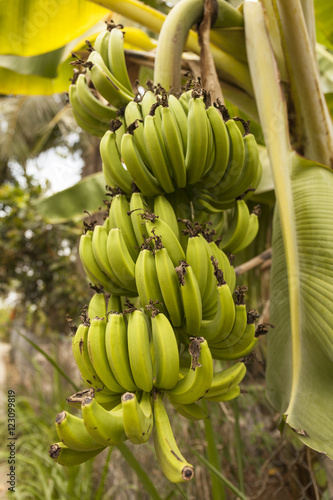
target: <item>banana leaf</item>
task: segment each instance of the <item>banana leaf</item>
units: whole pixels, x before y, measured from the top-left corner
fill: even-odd
[[[106,190],[104,177],[102,172],[84,177],[78,184],[59,192],[58,192],[46,198],[40,199],[35,204],[41,215],[51,223],[61,223],[70,220],[78,220],[82,219],[84,215],[84,211],[91,213],[97,212],[103,205],[103,200],[107,198],[105,197]]]
[[[276,326],[268,335],[267,380],[267,398],[276,410],[282,414],[284,421],[303,443],[333,458],[333,428],[331,424],[333,407],[333,316],[332,312],[333,290],[333,171],[323,164],[303,158],[291,150],[286,105],[281,91],[278,71],[265,26],[262,5],[250,2],[244,5],[245,26],[249,65],[252,77],[256,79],[255,91],[257,104],[273,175],[277,202],[275,212],[273,228],[273,248],[271,282],[271,308],[270,321]],[[318,94],[308,106],[312,106],[320,98]]]

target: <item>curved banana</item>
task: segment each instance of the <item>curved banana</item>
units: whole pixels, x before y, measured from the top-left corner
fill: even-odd
[[[177,188],[184,188],[187,182],[186,177],[186,169],[182,138],[175,117],[169,106],[163,106],[161,110],[162,122],[162,135],[166,150],[172,173],[174,182]]]
[[[235,211],[229,227],[224,235],[223,235],[221,243],[221,249],[226,252],[231,252],[240,245],[247,231],[250,215],[248,207],[245,201],[237,199],[236,204]]]
[[[148,328],[144,312],[135,308],[129,309],[128,316],[127,336],[128,340],[128,347],[129,359],[133,378],[137,387],[146,392],[150,392],[153,387],[153,369],[150,349]]]
[[[128,439],[134,444],[139,444],[147,442],[153,430],[153,414],[151,396],[149,392],[143,392],[139,403],[136,394],[128,392],[122,395],[122,400],[123,420],[125,432]]]
[[[98,376],[109,390],[114,393],[121,393],[125,392],[124,388],[118,383],[108,361],[105,342],[105,323],[101,320],[96,318],[91,321],[88,333],[87,343],[89,356],[92,364]]]
[[[188,110],[187,143],[187,147],[185,159],[186,171],[186,178],[187,184],[194,184],[199,181],[203,173],[205,167],[207,154],[208,154],[208,130],[206,109],[202,96],[194,95],[190,100]]]
[[[189,102],[191,98],[192,94],[192,90],[189,90],[182,93],[179,98],[179,102],[180,102],[187,116],[188,113],[188,110]]]
[[[133,191],[130,200],[130,216],[134,233],[135,233],[137,244],[140,248],[145,241],[148,238],[148,234],[145,226],[145,222],[142,219],[140,214],[145,210],[146,202],[141,193],[137,191]]]
[[[108,130],[108,124],[96,118],[83,108],[78,98],[76,84],[71,84],[69,88],[69,99],[72,106],[72,111],[75,118],[79,126],[86,131],[98,137],[102,137],[104,133]]]
[[[167,413],[163,403],[161,394],[154,392],[153,399],[154,422],[153,435],[153,439],[156,456],[162,471],[170,482],[177,483],[191,480],[194,476],[194,469],[192,465],[186,461],[179,449],[175,440]]]
[[[184,328],[187,334],[191,336],[197,336],[199,333],[202,321],[202,303],[199,285],[192,267],[184,261],[180,261],[179,265],[176,269],[178,276],[185,319],[185,326]]]
[[[226,283],[220,281],[217,285],[216,289],[217,297],[217,307],[215,315],[212,319],[202,319],[199,335],[206,338],[210,345],[212,342],[216,342],[228,336],[235,322],[235,306],[231,291]]]
[[[154,199],[154,212],[162,221],[166,222],[173,231],[179,240],[179,230],[177,218],[176,214],[171,204],[168,200],[164,195],[157,195]]]
[[[173,230],[169,225],[169,224],[150,211],[146,210],[141,216],[146,222],[146,229],[148,234],[152,234],[157,235],[162,242],[163,246],[167,249],[169,255],[174,265],[177,266],[181,260],[185,260],[185,254],[183,249],[176,235]],[[155,243],[156,245],[156,238]]]
[[[155,257],[155,264],[157,273],[158,281],[163,298],[163,302],[162,302],[166,309],[172,325],[177,327],[181,326],[183,319],[183,308],[178,281],[178,277],[174,267],[174,265],[168,253],[167,249],[160,244],[155,245],[154,251]]]
[[[99,448],[99,449],[91,451],[81,451],[73,450],[67,447],[61,442],[50,445],[49,453],[50,457],[57,463],[64,466],[73,466],[78,465],[87,461],[95,457],[105,449],[105,446]]]
[[[87,451],[96,450],[101,448],[101,444],[94,440],[86,430],[83,419],[73,415],[63,410],[62,412],[58,413],[55,420],[55,426],[59,439],[69,448],[79,451]]]
[[[89,320],[90,320],[96,317],[103,318],[104,318],[106,323],[106,304],[105,295],[103,292],[99,293],[98,292],[94,294],[89,303],[87,313]]]
[[[219,395],[229,391],[239,384],[243,379],[246,373],[246,365],[242,362],[238,362],[225,369],[218,372],[214,373],[211,385],[206,395],[205,394],[205,399]]]
[[[255,238],[259,230],[259,224],[260,206],[258,205],[256,206],[255,206],[250,216],[247,230],[244,236],[242,243],[237,247],[233,250],[233,253],[237,253],[243,250],[249,246]]]
[[[92,245],[93,255],[95,259],[97,264],[101,270],[110,280],[112,284],[112,290],[113,295],[125,295],[129,293],[128,290],[122,287],[122,283],[113,270],[109,262],[107,248],[108,234],[104,226],[96,225],[93,232],[92,239]]]
[[[155,262],[155,258],[151,248],[146,248],[142,247],[135,265],[135,276],[136,286],[141,303],[143,307],[149,304],[150,300],[154,302],[159,301],[158,307],[162,313],[166,310],[163,305],[163,298],[159,283]]]
[[[78,367],[82,377],[86,384],[100,390],[104,388],[104,384],[98,376],[91,363],[88,352],[87,344],[87,340],[89,328],[89,324],[82,323],[78,327],[75,334],[72,339],[72,350],[75,361]]]
[[[167,317],[157,309],[153,308],[151,319],[152,331],[152,337],[154,353],[155,369],[155,375],[154,386],[160,389],[171,389],[177,384],[179,369],[179,360],[178,343],[172,326]]]
[[[169,193],[173,192],[175,190],[171,175],[170,167],[168,163],[167,154],[164,145],[159,136],[156,126],[156,119],[155,115],[148,114],[144,120],[143,134],[144,140],[144,145],[147,151],[150,169],[164,192]]]
[[[202,337],[198,337],[191,341],[189,348],[192,360],[191,366],[184,377],[179,381],[173,389],[165,391],[175,404],[190,404],[195,402],[202,398],[210,388],[213,377],[213,359],[207,341]]]
[[[104,122],[109,124],[112,119],[116,119],[117,115],[117,111],[116,109],[106,105],[94,95],[92,90],[88,86],[85,76],[82,74],[80,74],[75,82],[76,86],[76,91],[77,97],[80,103],[82,108],[89,114],[97,120]]]
[[[210,248],[210,252],[217,260],[219,269],[221,269],[223,273],[223,277],[232,293],[234,289],[233,283],[234,281],[233,276],[234,272],[229,260],[227,256],[218,246],[214,241],[210,241],[209,244]]]
[[[128,132],[123,135],[121,143],[121,153],[127,168],[127,169],[133,180],[144,196],[153,197],[162,193],[162,189],[154,176],[149,171],[139,153],[135,143],[133,133]]]
[[[258,338],[254,337],[252,341],[250,342],[248,346],[243,349],[241,347],[238,351],[237,344],[227,349],[223,349],[211,346],[211,353],[214,359],[227,360],[234,360],[241,359],[249,355],[253,350],[258,342]],[[247,325],[246,330],[248,329],[253,332],[253,325]]]
[[[169,398],[171,403],[174,407],[177,412],[184,417],[192,421],[197,421],[208,417],[208,414],[206,409],[201,406],[197,403],[187,404],[188,405],[182,404],[174,404],[171,398]]]
[[[109,233],[107,240],[107,253],[109,262],[112,269],[117,278],[124,285],[122,286],[135,294],[137,294],[135,279],[135,263],[132,258],[127,246],[121,229],[117,228],[112,228]]]
[[[107,313],[114,312],[118,312],[118,313],[122,312],[122,309],[121,298],[118,296],[111,294],[107,306]]]
[[[226,335],[226,333],[222,334],[217,338],[210,342],[211,346],[222,348],[228,348],[233,345],[236,344],[243,335],[244,334],[248,319],[248,315],[244,301],[245,293],[248,287],[244,286],[240,286],[235,291],[236,296],[237,294],[236,302],[234,307],[235,311],[235,319],[231,329]]]
[[[206,400],[211,401],[218,402],[229,401],[239,396],[241,391],[240,392],[240,387],[237,385],[228,391],[214,396],[209,396],[205,397]]]
[[[157,102],[156,96],[152,90],[146,90],[144,94],[140,103],[141,107],[141,110],[143,118],[144,118],[150,114],[151,108],[154,104],[155,106]]]
[[[115,221],[116,227],[121,230],[129,252],[133,260],[135,261],[138,255],[137,241],[129,212],[130,210],[130,205],[127,200],[126,195],[122,194],[118,194],[113,197],[111,203],[111,207],[113,204],[113,210]]]
[[[105,331],[105,342],[107,358],[114,376],[119,384],[127,391],[136,391],[138,388],[135,383],[132,375],[128,351],[127,326],[124,317],[122,313],[114,312],[108,315],[108,320]]]
[[[103,136],[100,143],[100,153],[102,161],[103,171],[107,184],[112,187],[119,186],[121,190],[127,194],[130,194],[132,189],[132,179],[129,173],[123,166],[117,143],[117,138],[116,131],[112,131],[108,130]]]
[[[144,131],[143,118],[140,104],[133,100],[125,107],[124,115],[127,131],[132,130],[133,132],[134,142],[140,156],[147,169],[151,172],[151,168],[149,160],[149,155],[147,154],[144,136]]]
[[[121,403],[121,398],[119,394],[113,394],[109,392],[101,391],[97,390],[94,394],[97,402],[102,405],[105,409],[110,410],[117,406]],[[81,404],[85,397],[91,396],[92,392],[91,389],[86,389],[66,398],[66,403],[75,408],[79,409],[81,408]]]
[[[204,299],[205,295],[208,278],[208,274],[211,269],[211,263],[207,252],[206,241],[202,235],[198,234],[199,235],[190,235],[188,241],[186,252],[186,262],[191,266],[193,270],[198,283],[201,295],[202,300]]]
[[[114,27],[110,32],[108,43],[108,62],[112,72],[115,77],[127,90],[130,94],[134,92],[133,91],[127,69],[124,51],[124,35],[122,31],[118,28]]]
[[[91,396],[87,396],[82,402],[81,407],[82,415],[87,432],[98,442],[103,446],[109,446],[117,444],[126,440],[126,436],[123,423],[123,415],[122,408],[116,407],[112,410],[109,411],[102,407],[96,400],[93,394]]]
[[[187,113],[185,113],[184,109],[178,98],[174,94],[169,94],[168,99],[168,103],[171,110],[178,125],[179,130],[182,138],[184,155],[186,154],[187,148],[187,138],[188,118]]]
[[[244,161],[244,144],[242,134],[236,123],[235,119],[228,119],[225,123],[229,138],[229,146],[230,144],[228,163],[224,174],[222,178],[218,187],[218,191],[219,195],[231,187],[237,180],[241,172]]]

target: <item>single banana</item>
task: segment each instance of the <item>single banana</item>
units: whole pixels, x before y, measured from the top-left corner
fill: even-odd
[[[218,394],[214,396],[208,396],[204,398],[209,401],[220,402],[229,401],[239,396],[240,392],[240,387],[237,385],[228,391],[221,394]]]
[[[135,279],[135,263],[132,258],[127,246],[121,229],[117,228],[112,228],[109,233],[107,240],[107,253],[110,265],[114,273],[123,285],[123,287],[129,290],[135,294],[137,294]]]
[[[173,263],[166,248],[159,242],[154,246],[155,263],[159,286],[163,297],[163,302],[162,302],[166,309],[172,325],[177,327],[181,326],[183,319],[183,309],[181,296],[178,281],[178,277]]]
[[[173,389],[165,391],[175,404],[190,404],[195,402],[202,398],[210,388],[213,377],[213,361],[207,341],[202,337],[197,337],[190,342],[189,349],[192,360],[191,366],[184,377],[179,381]]]
[[[249,246],[255,238],[259,230],[259,224],[260,206],[258,205],[256,206],[255,206],[250,216],[247,230],[245,234],[242,242],[238,247],[233,250],[233,253],[237,253],[243,250]]]
[[[100,143],[100,155],[101,155],[103,171],[107,184],[112,187],[119,186],[121,190],[127,194],[130,194],[132,189],[132,179],[129,173],[123,166],[117,143],[117,136],[115,131],[108,130],[103,136]]]
[[[163,403],[161,394],[154,392],[153,399],[154,422],[153,435],[153,439],[156,456],[162,471],[169,481],[176,483],[188,481],[194,477],[194,468],[183,456],[180,451],[175,440],[167,413]]]
[[[253,350],[258,342],[258,338],[254,337],[252,341],[250,342],[248,346],[243,349],[237,349],[236,345],[227,349],[223,349],[211,346],[211,353],[214,359],[227,360],[234,360],[241,359],[249,355]],[[253,331],[253,326],[247,325],[247,329]]]
[[[146,90],[143,96],[140,104],[141,106],[141,110],[143,118],[144,118],[149,115],[152,105],[156,105],[157,101],[156,97],[153,92],[152,90]]]
[[[232,389],[240,383],[243,379],[246,373],[246,365],[242,362],[238,362],[225,369],[218,372],[214,373],[211,385],[205,397],[206,398],[214,397],[214,396],[222,394]]]
[[[208,135],[207,116],[203,97],[195,94],[190,100],[188,109],[187,146],[186,155],[185,159],[187,184],[194,184],[200,180],[204,170],[208,151]]]
[[[256,176],[259,165],[259,152],[257,143],[255,138],[253,134],[249,133],[243,136],[244,152],[244,159],[242,168],[237,181],[232,184],[228,190],[222,192],[223,196],[223,200],[234,199],[238,197],[243,195],[250,187]]]
[[[185,113],[184,109],[178,98],[174,94],[169,94],[168,99],[168,103],[171,110],[178,125],[179,130],[182,138],[184,155],[186,154],[187,148],[187,138],[188,118],[187,113]]]
[[[233,292],[234,288],[232,285],[234,281],[233,277],[234,271],[230,264],[230,262],[227,256],[218,246],[214,241],[209,241],[210,250],[210,254],[214,256],[215,259],[217,259],[219,269],[221,269],[223,273],[223,277],[232,292]]]
[[[188,112],[189,102],[191,98],[192,92],[192,90],[187,90],[189,91],[183,92],[180,96],[179,101],[181,104],[187,116]]]
[[[143,392],[139,403],[136,394],[128,392],[122,395],[122,400],[123,420],[125,432],[128,439],[134,444],[139,444],[147,442],[153,430],[153,414],[151,396],[149,392]]]
[[[200,330],[202,321],[202,303],[199,285],[192,267],[185,261],[180,261],[179,265],[176,269],[178,276],[185,319],[185,324],[184,328],[187,334],[191,336],[197,336]]]
[[[146,206],[146,202],[144,198],[141,193],[137,191],[133,191],[130,200],[130,216],[132,224],[133,229],[136,237],[137,244],[140,248],[145,241],[148,237],[148,234],[146,229],[145,224],[140,215]]]
[[[255,310],[250,310],[247,314],[247,324],[243,334],[236,343],[228,346],[222,344],[220,345],[216,344],[211,346],[214,348],[216,347],[220,349],[222,355],[222,349],[224,349],[224,354],[226,355],[226,359],[239,359],[234,356],[237,356],[239,352],[242,352],[246,349],[252,344],[256,337],[256,329],[254,323],[259,316]]]
[[[208,414],[206,409],[198,404],[199,403],[186,404],[188,405],[182,404],[173,404],[173,400],[169,398],[171,403],[174,407],[177,412],[184,417],[192,421],[196,421],[201,420],[208,417]]]
[[[245,293],[248,288],[243,286],[237,288],[235,292],[237,296],[235,306],[234,305],[235,313],[235,319],[232,327],[228,334],[222,333],[215,339],[210,341],[210,346],[221,348],[228,348],[232,346],[238,342],[242,337],[245,331],[246,325],[247,325],[248,315],[246,310],[246,306],[244,302]]]
[[[118,313],[122,312],[122,309],[121,298],[118,296],[111,294],[107,306],[107,314],[111,312],[118,312]]]
[[[95,457],[105,449],[105,446],[100,448],[96,450],[88,451],[81,451],[73,450],[67,447],[61,442],[50,445],[49,453],[50,457],[57,463],[64,466],[74,466],[88,461]]]
[[[82,402],[81,407],[82,415],[87,432],[98,442],[103,446],[109,446],[117,444],[126,440],[126,436],[123,423],[123,415],[122,408],[118,406],[109,411],[102,407],[96,400],[93,394],[91,396],[87,396]]]
[[[162,189],[154,176],[149,171],[139,153],[135,143],[133,133],[128,132],[123,135],[121,143],[121,153],[127,169],[133,180],[144,196],[153,197],[162,193]]]
[[[116,119],[117,115],[117,110],[105,104],[94,95],[92,90],[88,86],[85,76],[82,74],[80,74],[75,82],[76,86],[76,91],[77,97],[82,107],[86,112],[97,120],[104,122],[109,124],[112,119]]]
[[[153,369],[149,341],[149,333],[144,311],[134,308],[130,308],[124,312],[128,312],[128,324],[127,329],[128,347],[129,359],[133,378],[137,387],[146,392],[150,392],[153,387]]]
[[[101,270],[110,280],[112,284],[112,293],[119,295],[126,295],[131,292],[121,286],[122,282],[115,273],[109,262],[107,248],[108,234],[104,226],[96,225],[93,232],[92,239],[92,245],[93,255],[95,259],[97,264]]]
[[[226,232],[223,236],[221,243],[221,249],[226,252],[231,252],[240,245],[247,231],[248,226],[250,217],[249,209],[245,201],[238,199],[236,201],[236,205],[234,213],[230,224]]]
[[[193,270],[198,283],[201,295],[202,301],[205,296],[208,277],[208,274],[212,267],[207,250],[206,245],[207,243],[201,233],[197,235],[190,235],[188,241],[186,252],[186,262],[191,266]]]
[[[94,393],[97,402],[102,405],[105,409],[110,410],[117,406],[121,403],[121,398],[119,394],[105,393],[105,391],[98,391],[98,390]],[[66,398],[66,403],[75,408],[81,409],[81,404],[83,400],[86,396],[90,396],[92,393],[91,389],[85,389],[74,394]]]
[[[111,207],[113,204],[113,207],[115,222],[117,228],[121,229],[123,236],[129,252],[133,260],[135,261],[138,255],[139,251],[137,247],[137,241],[136,237],[129,212],[130,210],[130,205],[127,200],[126,195],[122,194],[117,194],[112,198]]]
[[[155,115],[148,114],[144,120],[143,134],[144,140],[144,145],[146,149],[149,161],[150,169],[164,192],[169,193],[173,192],[175,188],[172,180],[170,168],[166,151],[164,145],[159,136],[156,126],[156,119]]]
[[[73,415],[63,410],[62,412],[58,413],[55,420],[55,426],[59,439],[69,448],[79,451],[89,451],[96,450],[101,448],[101,444],[94,440],[86,430],[83,419]]]
[[[186,170],[182,139],[177,122],[169,106],[163,106],[161,110],[162,122],[162,135],[169,161],[172,173],[174,182],[177,188],[184,188],[187,182],[186,177]]]
[[[163,305],[163,298],[159,283],[155,262],[155,258],[150,247],[148,246],[142,246],[142,247],[135,265],[135,276],[136,286],[141,303],[143,307],[149,304],[150,300],[154,302],[158,301],[159,303],[158,307],[162,313],[166,310]]]
[[[78,98],[76,84],[71,84],[69,88],[69,98],[72,108],[73,114],[79,126],[86,131],[98,137],[102,137],[104,133],[108,130],[108,125],[104,122],[98,119],[93,116],[83,108]]]
[[[107,358],[115,378],[122,387],[128,391],[136,391],[138,388],[135,383],[132,375],[128,351],[127,326],[123,314],[115,312],[109,314],[105,332],[105,342]]]
[[[105,65],[107,65],[110,71],[111,71],[111,67],[109,67],[109,57],[108,59],[109,43],[110,31],[107,29],[105,29],[99,33],[95,40],[94,47],[94,48],[101,56]]]
[[[172,326],[167,317],[153,306],[151,320],[155,367],[155,375],[154,386],[160,389],[171,389],[177,384],[179,369],[179,360],[178,343]]]
[[[101,320],[96,318],[91,321],[88,333],[87,343],[89,356],[92,364],[98,376],[109,390],[114,393],[121,393],[125,392],[124,388],[118,383],[108,361],[105,342],[105,323]]]
[[[106,323],[106,304],[105,295],[102,291],[101,293],[95,293],[91,299],[88,306],[87,315],[89,319],[90,320],[96,317],[103,318],[104,318]]]
[[[232,186],[237,180],[241,172],[244,161],[244,155],[245,155],[243,138],[241,132],[236,123],[235,119],[228,119],[226,122],[226,126],[229,137],[230,150],[229,151],[228,165],[218,187],[218,193],[221,194]]]
[[[143,121],[144,121],[141,110],[141,107],[139,103],[133,100],[125,107],[124,115],[126,126],[128,131],[133,129],[134,142],[140,156],[147,169],[151,172],[150,159],[147,153],[144,136],[144,128]]]
[[[171,204],[168,200],[164,195],[159,195],[154,198],[154,213],[162,220],[168,224],[175,234],[178,240],[179,238],[179,230],[177,218],[175,211]]]
[[[130,94],[134,92],[133,91],[127,69],[124,51],[124,36],[123,32],[119,29],[115,27],[111,30],[108,42],[108,60],[111,71],[115,77],[127,90]]]
[[[202,181],[207,188],[209,190],[217,185],[221,180],[227,168],[230,150],[229,134],[228,134],[226,126],[220,111],[214,106],[211,106],[206,109],[207,116],[211,126],[214,140],[215,157],[213,162],[207,172],[205,172]]]
[[[153,234],[158,236],[161,240],[163,245],[167,250],[170,257],[174,265],[177,266],[181,260],[185,260],[185,254],[183,249],[176,235],[173,230],[168,223],[163,220],[158,216],[147,209],[141,216],[146,222],[146,229],[149,235]],[[156,245],[156,238],[155,243]]]
[[[72,350],[75,361],[78,367],[82,377],[86,384],[97,389],[104,389],[104,384],[98,376],[92,365],[88,354],[87,347],[87,340],[89,328],[89,323],[81,323],[78,327],[75,334],[72,339]]]

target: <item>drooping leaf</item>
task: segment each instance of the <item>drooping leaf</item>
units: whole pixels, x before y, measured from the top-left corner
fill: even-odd
[[[106,190],[104,177],[102,172],[84,177],[78,184],[40,200],[35,204],[41,214],[51,223],[58,223],[70,220],[80,220],[83,216],[85,211],[92,213],[97,212],[101,206],[102,208]]]
[[[287,423],[305,444],[333,458],[333,429],[332,425],[333,403],[332,389],[333,383],[333,219],[333,172],[322,166],[295,155],[293,156],[291,181],[294,202],[299,273],[300,307],[298,313],[301,319],[299,335],[291,335],[288,289],[288,282],[281,226],[278,211],[276,211],[274,222],[273,257],[271,277],[270,320],[275,326],[268,336],[267,383],[267,396],[273,407],[282,414],[287,413]]]
[[[0,53],[9,55],[32,56],[53,51],[64,46],[84,33],[109,13],[107,9],[85,0],[74,0],[70,2],[58,0],[18,0],[14,2],[0,2],[0,16],[3,29],[0,30]]]

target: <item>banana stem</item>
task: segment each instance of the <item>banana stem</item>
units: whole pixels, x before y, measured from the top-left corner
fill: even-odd
[[[205,431],[205,435],[207,446],[207,453],[210,464],[219,470],[221,468],[213,429],[210,417],[204,419]],[[226,498],[225,491],[219,480],[214,473],[210,471],[211,482],[212,488],[212,500],[225,500]],[[204,400],[201,405],[207,410],[207,404]]]
[[[244,470],[243,463],[243,448],[241,434],[240,430],[239,417],[240,416],[239,411],[238,400],[231,401],[234,412],[235,422],[235,440],[236,456],[238,476],[239,486],[240,490],[245,494]]]
[[[134,471],[141,482],[145,488],[151,499],[156,500],[162,500],[156,489],[154,485],[149,478],[147,474],[142,468],[137,460],[129,449],[125,444],[117,444],[117,447],[126,461]]]
[[[311,39],[309,35],[300,0],[292,0],[288,2],[276,0],[285,46],[285,53],[289,68],[293,99],[299,104],[303,119],[302,123],[304,136],[302,143],[304,156],[328,166],[333,169],[333,127],[332,122],[320,81],[320,77]]]
[[[98,487],[94,495],[94,499],[97,500],[102,500],[104,493],[104,489],[107,476],[108,472],[109,463],[111,458],[112,450],[113,452],[113,447],[110,447],[108,451],[108,452],[102,472],[100,482]]]

